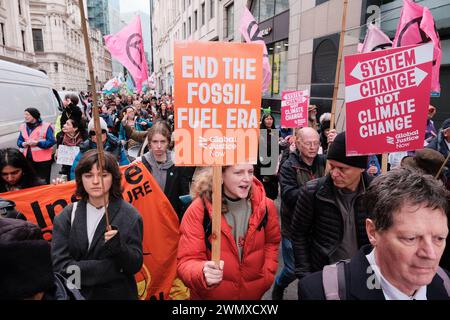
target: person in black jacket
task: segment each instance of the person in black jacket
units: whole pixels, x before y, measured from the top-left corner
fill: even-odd
[[[80,108],[78,107],[79,99],[75,94],[66,94],[64,98],[63,103],[64,108],[60,119],[60,126],[61,128],[65,125],[67,120],[70,119],[74,120],[76,123],[80,124],[82,129],[84,129],[85,128],[84,123],[82,120],[82,112]]]
[[[184,214],[183,205],[179,196],[189,195],[189,185],[193,172],[187,167],[179,167],[174,165],[173,158],[173,152],[168,150],[171,140],[171,132],[168,124],[164,121],[157,121],[148,131],[147,140],[148,138],[149,151],[143,155],[140,159],[151,173],[169,200],[177,214],[180,222]]]
[[[293,244],[295,263],[295,274],[300,279],[312,272],[319,271],[326,265],[344,259],[351,258],[362,245],[369,243],[365,229],[365,221],[369,213],[362,200],[362,196],[373,178],[364,172],[367,164],[367,156],[346,157],[345,132],[337,135],[329,148],[327,156],[330,168],[330,172],[324,177],[310,181],[300,190],[292,220],[291,229],[291,240]]]
[[[278,197],[278,179],[276,173],[276,166],[275,164],[278,160],[279,151],[278,144],[278,130],[275,125],[275,120],[270,111],[263,114],[260,125],[260,137],[258,155],[258,160],[255,166],[255,177],[263,183],[267,198],[274,200]],[[273,168],[273,172],[269,171]],[[275,146],[274,150],[271,149]]]
[[[433,177],[414,170],[396,169],[376,178],[368,189],[365,200],[370,216],[366,221],[366,229],[371,245],[366,245],[348,262],[340,262],[335,265],[326,267],[323,271],[315,273],[300,280],[299,285],[299,298],[321,300],[421,300],[450,299],[450,279],[447,272],[439,267],[439,262],[444,250],[448,233],[447,220],[447,191],[441,182],[436,181]]]
[[[298,196],[301,188],[306,182],[324,176],[326,160],[323,155],[318,155],[320,144],[320,140],[319,135],[315,129],[307,127],[297,130],[296,136],[296,151],[289,153],[289,157],[281,166],[278,177],[281,191],[281,222],[282,244],[282,252],[284,263],[283,268],[276,278],[272,294],[272,300],[282,300],[285,288],[296,279],[294,271],[294,257],[290,235],[290,225]]]
[[[52,247],[53,264],[55,271],[68,276],[75,270],[79,270],[81,283],[81,291],[84,297],[89,300],[118,300],[138,299],[138,294],[134,275],[142,268],[143,260],[142,242],[143,238],[143,221],[138,211],[131,205],[122,199],[121,174],[115,157],[109,153],[105,151],[103,169],[103,176],[100,175],[98,164],[98,150],[89,150],[82,157],[75,171],[76,193],[82,200],[67,206],[54,220]],[[108,215],[110,225],[107,225],[105,210],[105,197]],[[103,193],[101,179],[103,179],[105,193]]]

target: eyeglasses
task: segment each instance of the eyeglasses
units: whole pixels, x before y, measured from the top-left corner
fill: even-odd
[[[316,141],[312,142],[300,142],[304,145],[308,147],[316,147],[320,145],[320,142],[319,141]]]
[[[96,135],[96,132],[94,131],[90,131],[89,133],[89,137],[90,135],[91,137]],[[103,129],[101,132],[102,134],[106,134],[107,132],[107,131]]]

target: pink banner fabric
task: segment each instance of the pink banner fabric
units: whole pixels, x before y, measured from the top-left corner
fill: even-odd
[[[362,45],[358,47],[358,52],[365,53],[374,51],[381,50],[392,47],[392,42],[387,35],[382,32],[377,26],[373,24],[369,24],[366,35],[364,41]]]
[[[119,32],[117,34],[104,36],[105,43],[111,55],[126,67],[131,74],[135,82],[138,92],[142,92],[142,83],[147,80],[148,76],[147,62],[144,51],[140,16],[136,16],[128,25]]]
[[[399,21],[394,41],[394,47],[397,47],[432,42],[434,46],[433,59],[433,67],[431,87],[431,93],[440,93],[439,73],[442,53],[439,35],[435,27],[434,19],[429,9],[418,4],[410,0],[404,0],[404,4]]]
[[[270,62],[269,61],[267,48],[263,39],[262,34],[253,16],[246,6],[244,6],[243,13],[240,20],[240,25],[239,29],[242,35],[247,43],[260,43],[264,46],[263,63],[263,75],[262,92],[267,92],[269,88],[271,81],[272,75]]]

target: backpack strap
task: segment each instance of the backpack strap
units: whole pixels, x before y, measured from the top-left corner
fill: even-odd
[[[448,296],[450,297],[450,279],[447,273],[440,267],[438,267],[437,272],[438,276],[443,280],[444,287],[446,291]]]
[[[75,215],[75,213],[77,208],[78,202],[74,202],[73,205],[71,213],[71,224],[72,226],[74,221]]]
[[[268,219],[268,209],[266,204],[265,210],[265,214],[260,224],[258,225],[257,230],[260,231],[266,226]]]
[[[211,250],[211,243],[209,240],[210,235],[211,237],[212,229],[212,222],[204,200],[202,196],[203,209],[204,207],[203,227],[205,235],[205,244],[207,249]],[[268,209],[266,204],[265,210],[265,214],[262,220],[258,226],[256,230],[260,231],[266,226],[268,219]]]
[[[203,225],[205,240],[205,245],[207,249],[211,250],[212,248],[211,243],[209,240],[209,238],[212,232],[212,222],[207,209],[206,204],[202,196],[202,201],[204,210]]]
[[[350,260],[343,260],[331,265],[325,266],[322,273],[323,277],[322,281],[326,300],[346,300],[346,294],[345,271],[345,266]]]

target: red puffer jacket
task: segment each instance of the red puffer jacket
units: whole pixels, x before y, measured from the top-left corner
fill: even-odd
[[[221,221],[221,260],[224,260],[224,273],[222,282],[217,286],[208,287],[203,274],[203,266],[206,261],[211,260],[211,252],[206,248],[205,239],[205,231],[203,226],[204,208],[201,198],[195,199],[184,215],[180,228],[181,234],[178,249],[178,263],[177,267],[178,275],[191,291],[191,299],[218,300],[234,299],[241,300],[255,300],[260,299],[273,283],[278,263],[278,251],[280,239],[280,229],[277,212],[272,200],[266,198],[263,185],[254,177],[252,188],[252,213],[250,217],[248,230],[245,239],[242,257],[242,261],[239,260],[237,246],[232,234],[231,229],[223,215]],[[267,223],[259,232],[257,227],[261,224],[266,212],[266,206],[268,214]],[[211,202],[205,202],[210,215],[212,211]]]

